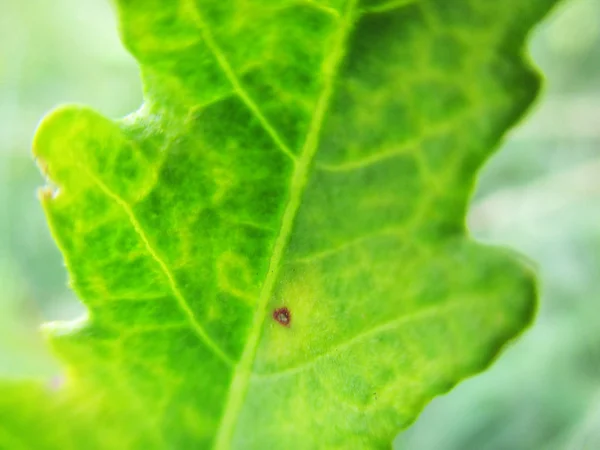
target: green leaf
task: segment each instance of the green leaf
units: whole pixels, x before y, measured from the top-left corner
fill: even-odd
[[[89,309],[88,317],[75,323],[47,325],[48,340],[65,365],[65,383],[7,382],[0,385],[0,447],[12,449],[185,449],[364,449],[389,447],[395,433],[409,425],[428,400],[488,365],[500,347],[528,324],[534,309],[534,282],[528,269],[511,252],[474,243],[466,235],[464,218],[477,170],[534,97],[539,82],[521,56],[527,31],[545,14],[555,0],[286,1],[118,0],[117,5],[124,42],[140,63],[145,89],[145,104],[137,113],[113,122],[84,107],[63,107],[45,118],[37,133],[33,150],[58,191],[44,190],[42,201],[53,233],[65,257],[73,288]],[[284,319],[273,312],[287,307],[289,324]]]

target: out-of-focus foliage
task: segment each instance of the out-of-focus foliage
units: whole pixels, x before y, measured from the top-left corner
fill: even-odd
[[[397,448],[415,450],[600,449],[600,320],[597,310],[600,294],[600,131],[600,3],[596,0],[573,0],[557,10],[553,17],[539,30],[532,46],[534,58],[548,78],[547,91],[538,109],[488,165],[474,203],[470,224],[475,236],[516,247],[538,263],[542,278],[542,305],[534,327],[485,374],[468,381],[428,407],[416,424],[397,440]],[[34,330],[42,319],[74,317],[81,309],[65,286],[66,275],[58,252],[51,240],[34,191],[42,182],[30,159],[30,140],[38,119],[55,104],[66,100],[87,103],[113,118],[137,108],[141,97],[135,64],[122,49],[115,34],[113,15],[104,0],[57,0],[50,2],[5,0],[0,7],[0,375],[36,375],[55,371]]]

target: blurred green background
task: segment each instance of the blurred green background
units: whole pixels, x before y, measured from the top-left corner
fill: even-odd
[[[411,428],[396,438],[396,450],[536,450],[541,449],[600,450],[600,0],[568,0],[534,32],[530,46],[533,59],[546,76],[545,92],[526,120],[510,134],[499,152],[491,159],[482,173],[469,218],[470,231],[481,240],[511,246],[531,258],[538,265],[542,299],[535,325],[507,349],[486,373],[465,381],[448,394],[433,401]],[[141,104],[141,88],[135,63],[120,45],[109,0],[1,0],[0,5],[0,377],[47,377],[58,372],[58,366],[45,349],[37,329],[42,321],[75,318],[84,310],[67,287],[67,277],[60,255],[50,237],[35,191],[45,183],[31,158],[30,144],[36,125],[43,114],[61,102],[87,103],[112,118],[134,111]]]

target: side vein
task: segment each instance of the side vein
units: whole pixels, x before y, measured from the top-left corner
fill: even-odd
[[[260,109],[242,86],[227,59],[215,41],[196,6],[188,1],[188,9],[196,23],[196,24],[207,47],[217,61],[224,74],[236,92],[248,108],[255,116],[263,128],[269,135],[280,150],[293,161],[297,163],[297,157],[288,147],[268,120],[262,113]]]
[[[234,365],[233,361],[212,339],[197,320],[194,313],[179,288],[171,271],[166,263],[152,246],[147,236],[132,210],[129,204],[107,186],[94,174],[85,168],[86,172],[103,193],[113,200],[121,207],[128,217],[132,226],[144,244],[149,254],[159,266],[166,277],[171,290],[192,328],[199,338],[222,360],[230,366]]]
[[[415,3],[420,0],[393,0],[386,3],[381,4],[377,6],[366,8],[362,11],[365,14],[371,14],[382,13],[398,9],[401,9],[407,6]]]
[[[251,331],[239,362],[236,367],[226,401],[220,426],[217,432],[214,448],[218,450],[229,450],[234,433],[236,422],[243,405],[252,373],[252,367],[262,332],[267,307],[273,292],[287,244],[290,238],[295,219],[301,203],[312,162],[318,147],[321,128],[333,94],[335,77],[344,54],[344,45],[352,27],[357,0],[350,0],[346,8],[343,20],[332,45],[332,51],[328,59],[324,62],[323,69],[325,80],[322,91],[318,99],[313,117],[297,164],[290,184],[290,197],[282,219],[280,231],[275,242],[266,278],[264,282],[253,318]]]
[[[445,314],[470,305],[470,302],[463,301],[446,304],[441,307],[432,307],[408,314],[402,316],[396,319],[382,323],[359,334],[330,348],[325,352],[315,357],[296,366],[276,372],[268,373],[257,373],[253,374],[253,379],[263,381],[270,380],[274,378],[284,377],[304,371],[315,365],[320,361],[354,346],[362,341],[388,331],[390,331],[405,325]]]

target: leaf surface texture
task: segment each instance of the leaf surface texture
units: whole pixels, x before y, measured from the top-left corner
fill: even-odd
[[[45,191],[41,198],[54,236],[64,255],[72,285],[90,312],[77,323],[47,325],[48,340],[65,365],[65,384],[59,387],[37,382],[0,382],[0,448],[22,449],[350,449],[388,448],[396,432],[410,424],[427,401],[487,366],[500,347],[528,324],[534,309],[534,282],[528,269],[513,253],[472,242],[465,231],[465,214],[477,171],[536,95],[538,80],[521,56],[527,32],[552,7],[553,0],[248,1],[184,0],[117,0],[123,42],[140,63],[146,98],[140,111],[114,122],[85,107],[65,106],[47,116],[36,135],[33,151],[58,192]],[[282,325],[272,311],[287,307],[289,323]]]

